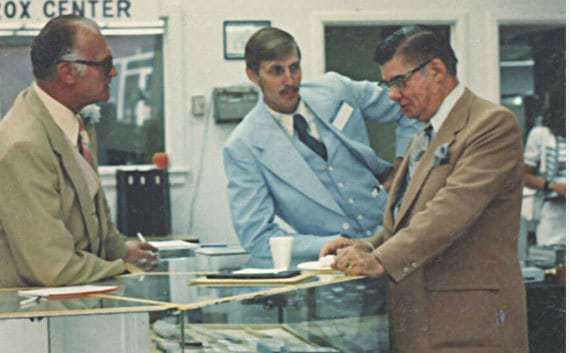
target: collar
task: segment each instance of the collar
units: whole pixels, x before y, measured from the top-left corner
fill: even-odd
[[[432,125],[434,134],[438,132],[441,127],[454,106],[465,91],[465,87],[463,84],[459,83],[448,95],[443,101],[435,115],[428,121]]]
[[[38,86],[36,82],[33,83],[33,88],[55,122],[57,126],[61,129],[66,137],[70,140],[73,145],[77,146],[79,130],[79,116],[75,114],[69,109],[59,102],[50,96]]]
[[[307,120],[309,127],[311,135],[318,134],[313,114],[308,108],[303,100],[300,100],[296,110],[292,113],[283,113],[275,111],[265,104],[266,107],[272,116],[291,138],[295,135],[293,124],[293,116],[296,114],[301,114]],[[314,137],[318,137],[318,135]]]

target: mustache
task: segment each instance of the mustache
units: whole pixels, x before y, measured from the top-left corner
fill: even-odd
[[[280,94],[299,93],[298,92],[300,88],[299,86],[293,86],[287,85],[289,86],[286,86],[279,91]]]

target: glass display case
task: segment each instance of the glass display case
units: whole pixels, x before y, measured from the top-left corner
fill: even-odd
[[[293,280],[269,284],[262,280],[231,284],[203,281],[205,275],[212,272],[200,267],[204,264],[198,256],[162,260],[157,272],[127,274],[100,284],[117,286],[117,291],[61,300],[39,300],[24,306],[16,290],[0,290],[0,332],[15,332],[9,349],[0,343],[0,352],[75,352],[80,347],[82,352],[264,352],[388,352],[389,343],[384,281],[345,276],[336,272],[304,272]],[[31,349],[24,345],[36,341],[27,339],[31,332],[40,338]],[[29,319],[39,324],[37,329],[29,331]],[[21,350],[14,350],[13,345],[16,341],[21,343]]]

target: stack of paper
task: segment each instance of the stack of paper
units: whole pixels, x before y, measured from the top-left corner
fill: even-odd
[[[164,240],[162,241],[149,241],[149,244],[158,249],[159,250],[169,250],[190,249],[194,249],[199,247],[199,244],[193,243],[188,242],[180,240]]]

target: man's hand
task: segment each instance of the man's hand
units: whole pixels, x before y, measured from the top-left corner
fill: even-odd
[[[327,243],[321,250],[319,257],[321,258],[327,255],[332,254],[336,254],[338,250],[343,248],[352,246],[362,251],[366,252],[370,252],[374,250],[374,245],[370,241],[361,239],[354,239],[342,237]]]
[[[557,193],[565,198],[565,183],[553,183],[551,187],[551,190]]]
[[[126,242],[128,250],[126,256],[122,258],[126,262],[128,262],[140,267],[142,267],[145,271],[149,271],[156,267],[158,262],[158,258],[155,253],[158,250],[148,243],[143,242],[136,240],[130,240]]]
[[[380,277],[385,273],[385,269],[371,252],[355,247],[347,247],[340,249],[338,249],[335,263],[333,263],[332,267],[345,273],[345,274],[354,276],[358,275],[362,275],[370,277]]]
[[[320,252],[319,257],[323,257],[330,254],[336,254],[339,249],[347,247],[354,245],[355,241],[355,240],[348,238],[342,237],[340,237],[336,239],[329,242],[324,245]]]

